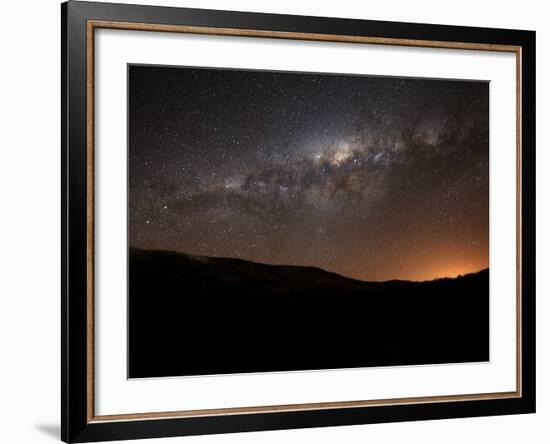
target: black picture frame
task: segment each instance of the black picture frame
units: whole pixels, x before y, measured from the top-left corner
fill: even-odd
[[[62,102],[61,132],[62,136],[61,182],[62,200],[62,295],[61,331],[62,349],[61,400],[61,439],[66,442],[84,442],[299,428],[528,413],[535,412],[536,401],[535,384],[535,31],[526,31],[404,23],[191,9],[71,1],[61,4]],[[442,47],[452,47],[452,43],[513,46],[519,48],[521,87],[520,96],[521,137],[521,194],[521,255],[519,262],[521,266],[519,331],[521,356],[519,379],[521,390],[518,396],[489,399],[442,400],[438,402],[427,402],[347,407],[337,406],[322,409],[240,413],[225,415],[115,420],[111,421],[99,420],[89,413],[93,402],[90,398],[90,374],[93,370],[88,357],[93,324],[89,311],[90,262],[89,239],[89,164],[87,148],[90,141],[87,79],[89,75],[87,40],[90,20],[175,26],[186,26],[334,36],[369,37],[375,39],[403,39],[414,41],[440,42]]]

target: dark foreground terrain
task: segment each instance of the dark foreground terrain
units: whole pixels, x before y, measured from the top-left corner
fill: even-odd
[[[164,251],[132,250],[129,256],[129,374],[131,378],[188,375],[338,368],[485,361],[489,360],[489,269],[457,278],[423,282],[393,281],[372,283],[353,280],[317,268],[265,265],[238,259],[199,257]]]

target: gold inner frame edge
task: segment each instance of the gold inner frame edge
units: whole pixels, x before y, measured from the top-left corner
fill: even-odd
[[[86,47],[87,73],[87,126],[86,130],[87,138],[87,179],[87,336],[87,423],[210,416],[218,416],[348,408],[413,404],[520,398],[522,394],[522,379],[521,260],[521,233],[522,219],[521,208],[522,110],[521,106],[522,90],[522,46],[463,42],[440,41],[308,33],[194,26],[140,23],[98,20],[87,20],[87,43]],[[152,412],[104,415],[95,416],[94,361],[95,348],[94,343],[94,59],[94,42],[95,28],[141,31],[188,33],[194,34],[270,38],[347,43],[354,43],[432,48],[472,50],[515,53],[516,59],[516,316],[516,391],[504,392],[396,398],[388,399],[327,402],[261,406],[220,408],[159,412]]]

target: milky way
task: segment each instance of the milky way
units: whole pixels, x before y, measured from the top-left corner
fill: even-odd
[[[171,67],[129,66],[129,240],[132,247],[173,250],[198,255],[233,257],[274,264],[311,265],[363,280],[409,279],[420,280],[475,271],[488,266],[489,204],[489,86],[487,82]]]

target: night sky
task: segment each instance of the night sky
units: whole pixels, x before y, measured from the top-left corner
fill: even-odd
[[[197,255],[235,257],[270,264],[312,265],[350,277],[365,280],[411,279],[422,280],[467,273],[488,267],[489,211],[489,84],[485,82],[211,69],[130,65],[129,72],[129,242],[131,247],[172,250]]]

